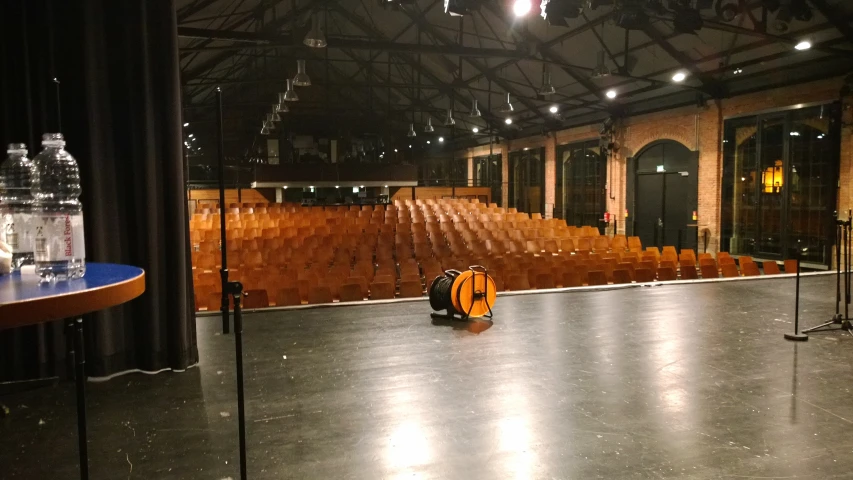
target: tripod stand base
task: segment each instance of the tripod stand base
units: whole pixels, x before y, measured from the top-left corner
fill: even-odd
[[[786,340],[795,341],[806,341],[809,339],[808,335],[800,333],[801,334],[795,334],[787,333],[783,335]]]
[[[843,319],[839,316],[834,316],[832,320],[823,324],[807,329],[802,331],[803,334],[819,331],[827,330],[834,325],[838,325],[842,329],[853,335],[853,327],[851,327],[850,319]]]

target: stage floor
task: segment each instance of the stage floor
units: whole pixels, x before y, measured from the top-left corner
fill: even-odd
[[[840,333],[815,335],[805,344],[785,342],[783,333],[792,330],[794,280],[776,279],[499,297],[493,327],[479,322],[476,328],[431,324],[428,301],[252,314],[245,318],[246,380],[250,479],[329,479],[438,478],[463,479],[853,478],[853,366],[853,337]],[[199,318],[200,366],[181,374],[131,375],[89,385],[91,471],[93,479],[238,479],[233,337],[218,335],[218,318]],[[14,409],[11,417],[0,421],[0,479],[75,479],[77,475],[73,386],[62,385],[0,399]],[[801,321],[807,326],[826,320],[834,310],[834,276],[803,278]]]

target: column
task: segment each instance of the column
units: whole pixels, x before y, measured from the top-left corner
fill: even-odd
[[[502,159],[501,163],[502,173],[502,184],[501,188],[502,196],[502,201],[501,205],[505,208],[509,208],[509,184],[510,180],[509,167],[509,145],[507,141],[505,144],[501,146],[501,153]]]
[[[550,135],[545,141],[545,162],[544,167],[545,173],[543,181],[544,183],[545,209],[543,213],[543,218],[553,218],[555,201],[556,173],[556,135]]]

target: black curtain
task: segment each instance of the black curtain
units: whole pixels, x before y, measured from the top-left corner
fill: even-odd
[[[133,369],[152,371],[168,368],[182,370],[198,361],[191,285],[187,203],[184,182],[178,50],[174,1],[168,0],[5,0],[0,3],[0,18],[4,19],[0,57],[4,72],[0,77],[0,138],[4,144],[25,141],[33,156],[40,150],[39,137],[43,132],[58,131],[66,135],[68,151],[77,158],[81,171],[88,261],[132,264],[146,269],[146,293],[140,298],[122,306],[92,315],[87,322],[87,366],[90,375],[102,376]],[[65,349],[61,322],[47,325],[0,332],[0,381],[61,374]]]

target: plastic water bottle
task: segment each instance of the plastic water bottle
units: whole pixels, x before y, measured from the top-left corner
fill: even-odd
[[[33,198],[31,192],[31,170],[32,162],[27,156],[28,152],[25,144],[10,144],[7,149],[8,158],[0,165],[0,239],[10,246],[12,251],[12,271],[18,271],[21,266],[33,264],[33,242],[31,228],[31,218],[33,203]]]
[[[85,273],[85,254],[84,231],[82,208],[78,198],[81,194],[80,177],[77,162],[65,149],[65,141],[62,133],[44,134],[42,140],[43,151],[32,159],[32,193],[34,198],[33,209],[34,220],[33,224],[36,271],[43,281],[59,281],[82,277]]]

